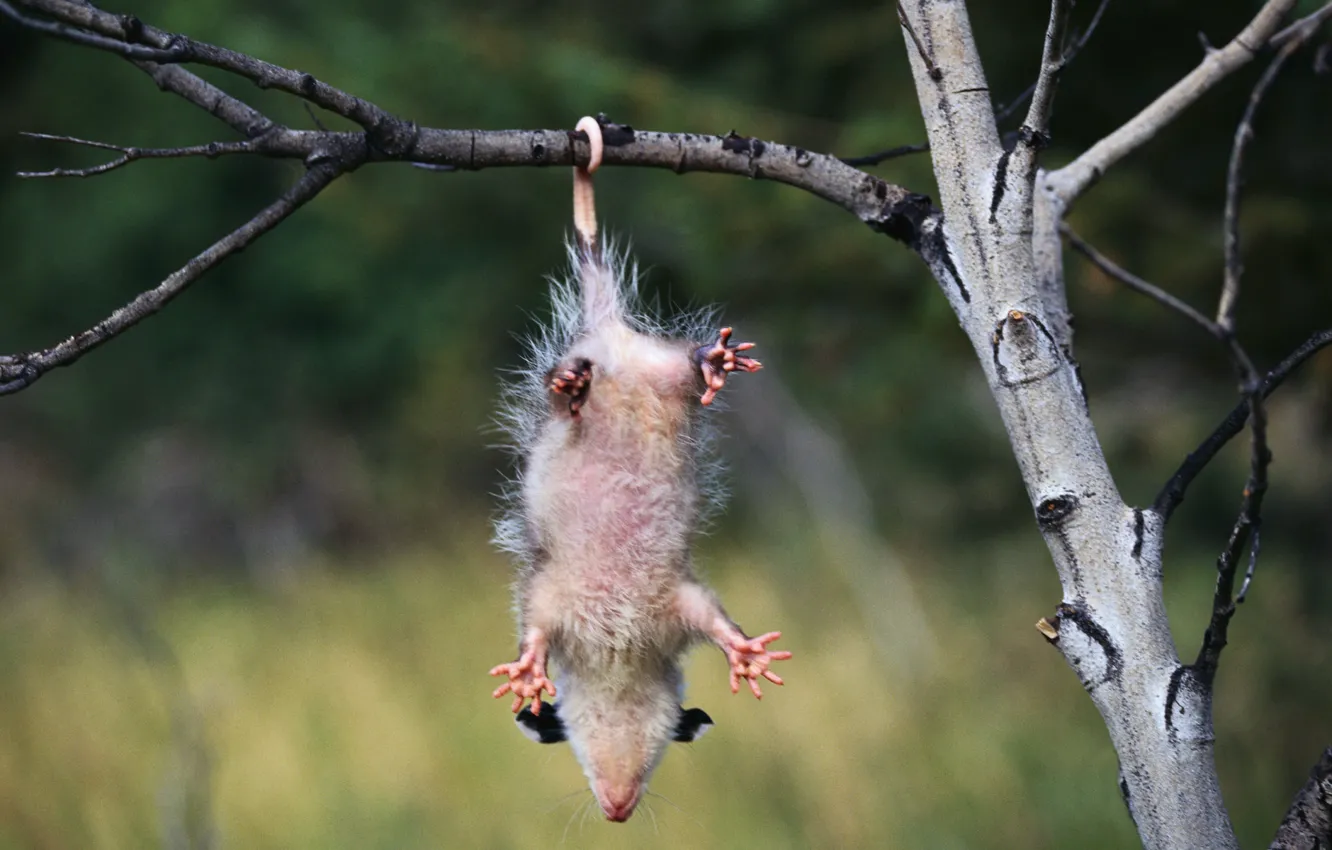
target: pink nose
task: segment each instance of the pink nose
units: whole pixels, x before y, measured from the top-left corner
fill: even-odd
[[[598,795],[600,804],[608,820],[615,822],[625,822],[632,814],[639,799],[639,788],[636,784],[624,787],[614,787],[602,786]]]

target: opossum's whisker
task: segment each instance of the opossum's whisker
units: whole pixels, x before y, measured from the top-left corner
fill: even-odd
[[[585,816],[589,803],[592,799],[590,789],[588,792],[588,798],[582,800],[578,805],[571,813],[562,834],[560,845],[562,846],[566,843],[570,827],[573,825],[575,819],[580,818],[581,815]],[[582,820],[580,819],[580,834],[582,827]]]
[[[645,796],[649,796],[657,798],[672,806],[676,810],[689,819],[697,826],[701,829],[705,828],[703,823],[668,797],[650,790],[645,790]]]
[[[655,835],[660,836],[659,826],[655,812],[646,797],[641,802],[641,808],[647,812],[652,822]]]
[[[590,794],[590,790],[586,788],[578,788],[558,798],[547,808],[542,813],[547,815],[552,813],[569,801],[574,798],[586,794]]]
[[[580,836],[583,832],[588,818],[592,816],[594,808],[599,811],[599,805],[594,797],[590,797],[583,809],[583,815],[580,821]]]

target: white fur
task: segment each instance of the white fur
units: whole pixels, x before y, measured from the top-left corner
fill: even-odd
[[[551,281],[552,321],[526,340],[525,363],[505,389],[499,419],[518,462],[518,473],[504,487],[504,510],[496,524],[495,542],[519,561],[514,601],[522,633],[535,626],[547,636],[559,694],[559,711],[568,739],[604,809],[607,794],[641,793],[679,722],[683,679],[677,662],[690,644],[705,636],[678,611],[680,587],[696,584],[688,550],[705,514],[722,502],[713,434],[699,400],[702,385],[693,351],[716,338],[712,312],[700,311],[666,322],[645,310],[637,294],[638,272],[624,253],[607,247],[590,256],[570,245],[571,275]],[[569,414],[567,397],[553,395],[547,385],[551,369],[585,358],[593,364],[590,390],[577,418]]]

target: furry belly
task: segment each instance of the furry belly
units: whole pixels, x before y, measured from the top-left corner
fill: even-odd
[[[568,560],[597,562],[609,568],[630,571],[686,563],[690,532],[696,514],[694,492],[675,481],[664,481],[646,473],[641,465],[620,464],[588,464],[561,478],[553,488],[542,523],[547,541],[556,542]]]

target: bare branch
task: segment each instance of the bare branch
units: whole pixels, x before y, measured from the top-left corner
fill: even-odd
[[[1212,615],[1194,669],[1203,685],[1209,687],[1215,677],[1221,652],[1227,643],[1228,626],[1238,606],[1245,599],[1257,562],[1262,503],[1267,489],[1271,453],[1267,443],[1267,420],[1263,402],[1262,384],[1251,360],[1234,335],[1234,318],[1242,273],[1239,236],[1239,205],[1242,162],[1257,108],[1285,62],[1316,31],[1316,23],[1307,23],[1285,42],[1256,84],[1236,131],[1228,169],[1224,223],[1224,283],[1218,306],[1216,324],[1223,332],[1250,411],[1251,448],[1249,476],[1244,489],[1241,507],[1226,547],[1218,558]],[[1250,551],[1249,564],[1239,595],[1234,594],[1235,576],[1246,546]]]
[[[1065,223],[1060,222],[1060,231],[1068,240],[1071,246],[1104,272],[1134,290],[1151,298],[1191,320],[1217,339],[1223,339],[1224,335],[1220,328],[1211,320],[1185,302],[1117,265],[1084,240]]]
[[[281,197],[240,227],[199,254],[153,289],[147,290],[94,326],[47,349],[21,354],[0,356],[0,395],[15,393],[29,386],[52,369],[73,363],[86,353],[160,310],[163,306],[206,272],[227,258],[237,253],[278,224],[314,197],[344,171],[336,164],[324,163],[311,168]]]
[[[163,65],[152,62],[135,61],[135,65],[149,75],[161,90],[175,94],[221,120],[246,138],[253,138],[267,132],[275,127],[274,122],[262,113],[240,100],[178,65]]]
[[[35,139],[62,142],[120,152],[121,156],[100,165],[77,169],[58,168],[40,172],[18,172],[17,176],[24,178],[69,177],[88,177],[108,172],[141,159],[180,158],[198,156],[212,158],[228,154],[255,153],[259,147],[252,141],[230,142],[212,142],[208,144],[173,148],[148,148],[128,147],[67,136],[25,132],[21,134]]]
[[[1224,249],[1225,257],[1223,290],[1218,305],[1216,323],[1228,333],[1234,333],[1234,314],[1238,298],[1242,266],[1240,255],[1239,225],[1240,189],[1243,158],[1247,144],[1253,135],[1252,125],[1258,107],[1287,59],[1302,46],[1315,27],[1306,26],[1284,44],[1254,87],[1242,118],[1237,127],[1228,168],[1224,220]]]
[[[164,49],[134,44],[96,34],[58,22],[34,18],[24,15],[7,2],[0,0],[0,14],[29,29],[63,40],[115,53],[132,59],[165,62],[179,61],[179,52],[172,48]]]
[[[1309,779],[1296,796],[1281,824],[1268,850],[1318,850],[1332,846],[1332,747],[1328,747],[1312,770]]]
[[[942,71],[938,68],[913,27],[900,0],[895,6],[900,24],[911,40],[921,60],[928,70],[928,76],[935,81],[942,79]]]
[[[1067,67],[1088,42],[1098,26],[1101,19],[1109,4],[1109,0],[1102,0],[1085,30],[1062,52],[1061,63],[1061,70]],[[1006,105],[998,106],[996,114],[996,123],[1002,123],[1026,102],[1034,93],[1040,80],[1038,76],[1038,81],[1030,85],[1020,94]]]
[[[844,164],[855,167],[871,166],[876,165],[888,160],[922,152],[929,152],[930,145],[926,142],[916,144],[904,145],[867,155],[856,157],[845,157],[840,159]]]
[[[1021,137],[1024,141],[1047,136],[1057,81],[1064,64],[1063,52],[1066,27],[1071,6],[1070,0],[1052,0],[1040,69],[1028,112],[1021,131]]]
[[[841,158],[844,163],[858,167],[872,166],[888,160],[916,153],[930,151],[930,145],[926,142],[917,144],[900,146],[864,156]],[[1062,53],[1060,61],[1060,69],[1066,68],[1088,41],[1100,22],[1102,16],[1109,4],[1109,0],[1102,0],[1087,27]],[[1026,89],[1006,105],[998,106],[995,118],[998,125],[1029,100],[1038,85],[1034,83]],[[905,24],[919,49],[923,50],[908,23]]]
[[[1332,19],[1332,1],[1321,8],[1299,20],[1272,36],[1269,43],[1275,47],[1281,47],[1290,39],[1300,34],[1302,40],[1306,39],[1323,23]]]
[[[1250,406],[1247,398],[1237,405],[1207,438],[1189,455],[1162,489],[1153,503],[1152,510],[1167,520],[1182,501],[1189,485],[1231,439],[1243,431],[1249,417]],[[1332,344],[1332,328],[1313,335],[1266,375],[1261,385],[1262,398],[1270,396],[1295,370],[1317,352]]]
[[[1237,568],[1251,537],[1256,541],[1261,524],[1261,509],[1267,486],[1267,471],[1271,458],[1266,441],[1266,417],[1259,388],[1248,395],[1251,412],[1251,470],[1243,494],[1242,505],[1228,541],[1217,562],[1217,580],[1214,592],[1212,615],[1193,668],[1202,684],[1209,687],[1215,678],[1221,652],[1227,644],[1228,626],[1243,598],[1234,595],[1234,585]],[[1252,550],[1244,590],[1245,594],[1256,564],[1257,548]]]
[[[132,16],[107,13],[89,4],[66,0],[20,0],[24,5],[49,16],[59,22],[127,44],[142,44],[169,52],[171,61],[209,65],[248,79],[261,88],[275,88],[304,99],[355,122],[374,134],[376,145],[393,151],[411,142],[415,128],[377,106],[318,80],[312,75],[284,68],[235,51],[169,33],[147,25]]]
[[[835,157],[781,144],[732,134],[725,137],[645,131],[607,123],[603,166],[631,166],[669,169],[677,173],[698,172],[722,173],[776,181],[808,191],[849,211],[873,229],[914,247],[921,221],[933,212],[929,199],[842,163]],[[393,153],[370,145],[366,133],[298,130],[277,126],[245,142],[217,143],[218,153],[259,155],[267,157],[317,161],[332,156],[350,170],[365,162],[401,162],[440,167],[432,170],[477,170],[500,167],[571,166],[575,162],[576,146],[587,144],[569,130],[452,130],[420,128],[411,147]],[[163,157],[177,150],[183,155],[209,155],[209,145],[160,150]],[[138,158],[148,158],[144,148]]]
[[[1136,116],[1098,142],[1067,166],[1049,175],[1047,183],[1064,206],[1071,204],[1110,167],[1147,142],[1216,84],[1251,60],[1268,41],[1282,20],[1295,5],[1296,0],[1268,0],[1248,26],[1223,48],[1208,53],[1197,67]]]

